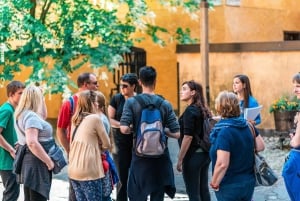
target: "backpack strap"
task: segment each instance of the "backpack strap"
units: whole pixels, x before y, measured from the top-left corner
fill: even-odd
[[[138,103],[142,106],[140,107],[144,108],[148,105],[150,104],[146,104],[144,99],[139,95],[136,96],[133,97],[138,101]],[[159,109],[161,106],[164,100],[163,98],[159,97],[158,98],[154,104],[155,107]]]
[[[69,97],[70,105],[70,112],[73,116],[74,110],[74,100],[73,96],[71,96]]]
[[[155,106],[155,108],[159,109],[161,115],[163,126],[164,128],[165,126],[165,122],[164,118],[163,113],[160,109],[161,106],[164,101],[164,98],[160,97],[162,96],[157,96],[158,98],[154,104],[152,103],[148,104],[146,104],[144,98],[141,97],[143,96],[138,95],[137,96],[133,96],[138,102],[141,105],[142,109],[146,108],[147,106],[152,104],[153,105]]]

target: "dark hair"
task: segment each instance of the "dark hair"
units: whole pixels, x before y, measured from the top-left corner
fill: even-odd
[[[300,84],[300,72],[298,72],[298,73],[294,75],[292,79],[293,83],[297,82],[295,83]]]
[[[243,88],[244,92],[244,101],[243,108],[248,108],[249,106],[249,97],[252,96],[251,85],[250,86],[250,81],[248,77],[248,76],[242,74],[234,76],[234,78],[237,78],[246,86]]]
[[[129,83],[131,85],[135,85],[135,89],[137,87],[138,83],[138,78],[136,74],[134,73],[126,73],[128,74],[124,74],[123,77],[122,75],[120,79],[121,81]]]
[[[155,69],[151,66],[146,66],[142,67],[139,71],[139,78],[141,83],[145,86],[151,86],[155,83],[157,74]]]
[[[22,82],[18,81],[12,81],[6,86],[6,90],[7,96],[8,98],[9,96],[14,94],[20,89],[24,89],[25,87],[25,86]]]
[[[234,117],[238,117],[240,116],[240,112],[239,101],[237,96],[235,93],[226,91],[223,91],[218,94],[218,95],[215,102],[215,108],[218,114],[220,114],[222,118],[223,117],[227,118]]]
[[[206,118],[211,117],[212,115],[208,107],[204,98],[203,88],[201,84],[193,80],[189,80],[191,81],[186,81],[181,85],[185,85],[186,84],[190,89],[191,90],[195,90],[195,94],[192,98],[192,104],[193,104],[200,108],[203,112],[203,116]]]
[[[80,89],[85,83],[89,83],[90,81],[90,75],[93,73],[85,72],[87,73],[83,73],[78,76],[77,81],[77,85]]]

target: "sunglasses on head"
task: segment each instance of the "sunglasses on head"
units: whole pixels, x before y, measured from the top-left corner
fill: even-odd
[[[126,84],[120,84],[120,88],[124,89],[122,88],[128,88],[130,86]]]

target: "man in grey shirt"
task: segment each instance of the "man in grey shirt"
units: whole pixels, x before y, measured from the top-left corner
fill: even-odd
[[[131,166],[129,174],[128,187],[128,196],[130,201],[142,201],[147,200],[147,196],[150,195],[152,201],[164,201],[164,193],[166,193],[172,198],[174,197],[176,190],[174,180],[174,174],[169,152],[167,147],[164,153],[160,158],[147,158],[136,155],[134,151],[132,153],[132,157]],[[142,109],[142,107],[134,97],[128,99],[125,103],[120,123],[120,129],[123,134],[130,134],[132,128],[135,134],[137,132]],[[142,87],[142,94],[139,95],[146,104],[155,102],[162,97],[154,94],[156,79],[157,74],[155,68],[146,66],[140,69],[139,74],[139,83]],[[168,101],[164,100],[159,109],[161,113],[163,126],[168,137],[179,138],[179,125],[175,114],[170,103]]]

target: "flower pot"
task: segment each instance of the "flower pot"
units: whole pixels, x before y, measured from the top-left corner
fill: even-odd
[[[293,128],[294,126],[294,118],[297,112],[298,111],[276,111],[274,112],[275,130],[278,131],[287,131],[287,132]]]

